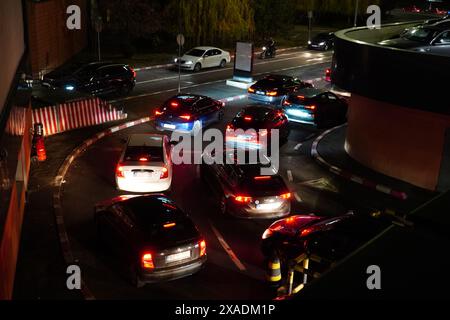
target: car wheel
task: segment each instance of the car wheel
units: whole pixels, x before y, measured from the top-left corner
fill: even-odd
[[[196,63],[194,67],[194,72],[199,72],[201,69],[202,68],[200,63]]]
[[[224,58],[220,63],[219,67],[222,68],[224,68],[226,65],[226,61]]]
[[[143,287],[145,284],[140,278],[140,277],[137,271],[137,268],[134,264],[130,269],[130,278],[131,282],[134,287],[139,288]]]

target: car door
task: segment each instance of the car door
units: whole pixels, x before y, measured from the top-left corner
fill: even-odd
[[[429,53],[441,55],[450,56],[450,30],[442,33],[433,40],[432,45],[424,50]]]
[[[203,98],[203,99],[198,102],[197,102],[196,106],[198,113],[198,115],[201,121],[203,126],[205,127],[214,122],[216,116],[215,111],[216,111],[215,104],[213,100],[209,98]]]
[[[214,63],[214,50],[210,49],[212,50],[207,50],[204,55],[203,63],[203,67],[209,68],[215,66]]]

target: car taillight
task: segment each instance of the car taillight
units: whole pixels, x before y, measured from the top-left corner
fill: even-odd
[[[284,100],[283,103],[284,106],[288,106],[292,104],[287,100]]]
[[[173,107],[178,107],[179,106],[178,102],[174,102],[174,101],[169,104]]]
[[[248,116],[245,116],[244,119],[246,121],[252,121],[252,117]]]
[[[124,170],[123,166],[119,165],[118,164],[116,171],[116,176],[120,178],[123,178],[124,176]]]
[[[148,253],[144,253],[141,258],[141,264],[142,268],[147,269],[154,269],[154,265],[153,261],[152,254],[147,252]]]
[[[252,201],[252,197],[244,196],[239,195],[234,198],[235,201],[241,203],[248,203]]]
[[[155,111],[155,116],[159,116],[163,114],[164,113],[158,110]]]
[[[200,257],[205,255],[206,253],[206,242],[207,241],[203,240],[199,242],[200,252]]]
[[[249,93],[254,93],[255,91],[256,90],[250,87],[248,90]]]
[[[270,229],[266,229],[263,234],[262,237],[262,239],[266,239],[270,237],[273,233],[273,231],[269,228]]]
[[[313,230],[313,228],[307,228],[303,230],[302,230],[300,234],[300,237],[304,237],[310,234]]]
[[[140,157],[139,160],[141,162],[147,162],[148,160],[148,158],[146,157]]]
[[[255,179],[253,180],[270,180],[271,178],[271,176],[258,176],[253,178]]]
[[[290,199],[292,195],[291,193],[286,193],[279,196],[283,199]]]
[[[167,223],[162,226],[165,228],[171,228],[177,225],[175,224],[177,223],[171,222],[173,223]]]
[[[265,93],[267,94],[265,95],[270,96],[275,96],[279,93],[276,91],[270,91]]]
[[[189,115],[182,115],[179,117],[185,120],[190,120],[191,118],[191,116]]]
[[[314,105],[306,105],[305,108],[309,110],[315,110],[316,108],[316,106]]]
[[[130,67],[130,71],[132,72],[134,78],[136,78],[137,74],[135,70],[134,69]]]
[[[169,172],[168,174],[168,169],[165,167],[164,166],[161,170],[160,179],[163,179],[168,178]]]

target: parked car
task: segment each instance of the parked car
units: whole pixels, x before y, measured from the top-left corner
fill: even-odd
[[[118,94],[125,95],[130,93],[134,88],[136,81],[136,72],[129,66],[125,64],[120,64],[105,62],[95,62],[84,65],[70,74],[55,72],[51,72],[43,76],[42,85],[49,88],[61,88],[67,91],[76,91],[96,95]]]
[[[173,168],[172,170],[171,149],[168,137],[164,135],[152,134],[132,134],[129,138],[119,160],[115,173],[117,188],[121,190],[133,192],[160,192],[169,190],[171,186]]]
[[[218,48],[204,46],[206,47],[196,47],[192,49],[187,52],[180,58],[174,58],[175,66],[185,70],[191,70],[197,72],[204,68],[218,67],[223,68],[231,61],[231,57],[229,52]]]
[[[249,105],[241,110],[232,120],[227,126],[226,131],[226,145],[231,148],[258,149],[266,146],[262,144],[264,140],[269,146],[273,128],[279,130],[279,136],[280,140],[287,140],[290,130],[287,117],[281,109],[266,105]],[[264,134],[265,140],[261,139]]]
[[[314,125],[320,128],[336,124],[345,122],[347,113],[347,101],[333,93],[324,89],[306,88],[290,95],[285,101],[283,105],[284,112],[290,122],[294,122],[310,124]]]
[[[261,160],[257,159],[253,162],[249,161],[244,163],[237,160],[237,152],[228,150],[223,153],[224,159],[218,163],[204,159],[212,156],[208,154],[203,155],[204,160],[200,168],[200,173],[202,180],[206,182],[211,188],[219,203],[221,213],[226,214],[245,219],[268,219],[286,216],[290,214],[291,203],[290,202],[292,195],[281,176],[277,172],[275,168],[271,167],[271,164],[263,165]],[[263,175],[261,170],[264,166],[270,173],[270,175]]]
[[[277,105],[281,105],[286,98],[288,94],[300,89],[309,87],[313,87],[313,85],[309,83],[300,80],[300,79],[289,76],[283,75],[277,75],[271,74],[256,82],[256,83],[249,87],[248,92],[248,99],[269,104]]]
[[[191,275],[200,270],[206,261],[206,242],[189,216],[185,213],[169,198],[161,193],[143,196],[121,196],[98,203],[95,207],[95,223],[102,248],[107,249],[114,255],[115,260],[120,263],[121,268],[136,287],[140,287],[147,283],[168,280],[172,280]]]
[[[165,101],[162,107],[158,108],[155,112],[155,120],[156,128],[161,131],[166,130],[191,133],[195,135],[201,128],[220,121],[223,117],[224,113],[224,103],[205,96],[192,94],[179,94]]]
[[[308,42],[308,49],[319,50],[327,51],[334,48],[334,35],[333,31],[328,33],[320,33],[318,34],[309,41]]]
[[[433,54],[449,56],[450,54],[450,26],[445,23],[437,23],[429,26],[421,26],[409,29],[402,33],[400,37],[379,42],[380,45],[404,49]]]

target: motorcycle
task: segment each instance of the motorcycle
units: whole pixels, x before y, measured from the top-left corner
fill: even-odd
[[[271,50],[270,47],[264,46],[263,48],[262,46],[262,51],[260,55],[260,59],[273,58],[275,58],[276,54],[276,49],[275,45]]]

